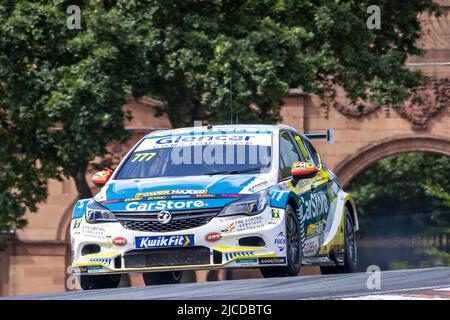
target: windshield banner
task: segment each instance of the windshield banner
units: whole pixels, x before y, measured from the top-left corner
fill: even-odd
[[[267,146],[271,146],[271,134],[253,134],[245,133],[227,134],[207,133],[200,135],[196,135],[188,134],[190,135],[169,136],[163,137],[159,136],[146,138],[135,151],[141,151],[153,149],[175,147],[203,146],[206,145],[244,145]]]

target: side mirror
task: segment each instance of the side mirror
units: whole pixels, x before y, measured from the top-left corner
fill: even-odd
[[[103,187],[111,177],[114,170],[107,168],[105,169],[94,174],[94,175],[92,178],[92,182],[98,187]]]
[[[318,174],[319,170],[315,165],[305,162],[294,162],[292,165],[291,171],[291,175],[292,175],[294,181],[297,181],[303,179],[307,179],[312,178]]]

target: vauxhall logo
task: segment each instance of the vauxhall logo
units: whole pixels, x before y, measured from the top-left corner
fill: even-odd
[[[167,224],[172,220],[172,216],[170,212],[164,210],[159,212],[157,217],[158,221],[162,224]]]

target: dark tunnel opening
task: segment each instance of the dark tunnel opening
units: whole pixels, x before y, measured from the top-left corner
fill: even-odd
[[[450,266],[450,157],[436,154],[421,152],[410,152],[387,157],[376,162],[352,178],[346,188],[354,197],[357,205],[360,227],[358,246],[358,269],[363,272],[371,265],[377,265],[383,270],[445,266]]]

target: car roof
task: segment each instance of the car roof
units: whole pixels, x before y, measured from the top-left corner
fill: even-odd
[[[201,126],[181,128],[173,129],[161,130],[157,130],[150,133],[145,136],[150,137],[156,135],[170,135],[183,134],[209,132],[213,132],[222,131],[225,133],[233,133],[237,131],[245,132],[256,131],[263,133],[272,133],[274,130],[279,129],[298,131],[298,130],[292,127],[286,125],[278,124],[274,125],[264,124],[237,124],[233,125],[212,125],[211,127],[207,126]]]

